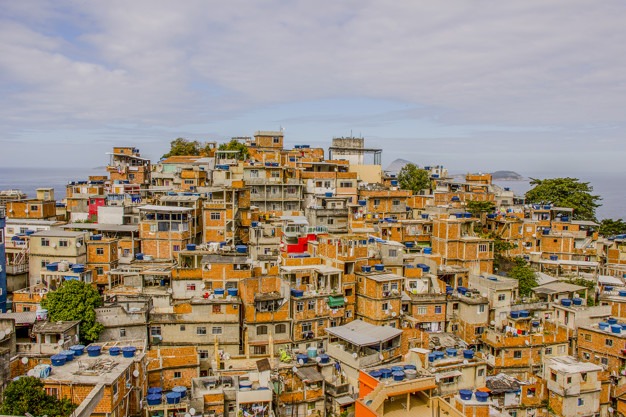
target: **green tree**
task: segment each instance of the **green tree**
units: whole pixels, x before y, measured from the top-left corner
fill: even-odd
[[[96,317],[95,308],[102,306],[103,302],[97,290],[90,285],[80,281],[75,281],[71,280],[64,283],[55,291],[48,293],[46,297],[41,303],[42,308],[47,309],[50,321],[58,321],[81,320],[80,329],[80,335],[82,340],[88,342],[96,341],[104,328],[102,324],[96,321]]]
[[[495,204],[491,201],[481,201],[471,200],[466,203],[466,207],[467,211],[471,213],[476,217],[480,217],[484,213],[492,213],[495,209]]]
[[[621,218],[616,220],[610,219],[603,219],[600,224],[599,233],[604,236],[608,237],[621,234],[626,234],[626,223]]]
[[[240,160],[244,160],[248,159],[250,155],[248,147],[244,144],[233,138],[230,142],[220,144],[219,149],[220,150],[239,151],[238,158]]]
[[[400,188],[407,190],[411,190],[414,194],[418,194],[421,190],[430,188],[431,182],[429,172],[423,169],[418,168],[415,164],[408,163],[399,171],[398,178]]]
[[[531,290],[538,285],[535,271],[521,258],[517,258],[516,265],[509,271],[508,276],[512,278],[517,279],[519,283],[519,294],[523,296],[531,296]]]
[[[11,382],[4,391],[2,404],[0,406],[0,414],[21,416],[27,413],[37,416],[47,415],[50,417],[64,417],[68,416],[78,407],[69,400],[64,398],[60,400],[55,397],[47,395],[44,389],[44,384],[40,379],[33,377],[23,377]]]
[[[596,282],[582,278],[574,278],[569,280],[571,283],[577,285],[582,286],[587,288],[587,306],[595,306],[595,292]]]
[[[544,204],[553,204],[558,207],[565,207],[574,209],[573,218],[577,220],[596,220],[595,214],[596,208],[600,206],[599,202],[601,199],[599,195],[592,195],[593,187],[587,182],[581,182],[576,178],[565,177],[567,178],[537,179],[531,179],[530,184],[534,187],[526,193],[525,197],[527,203]]]
[[[190,141],[184,138],[178,138],[170,142],[170,151],[162,156],[162,158],[167,158],[173,156],[196,156],[200,155],[200,150],[201,144],[197,141]]]

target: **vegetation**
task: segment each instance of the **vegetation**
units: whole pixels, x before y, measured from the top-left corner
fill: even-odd
[[[510,250],[515,249],[517,245],[508,241],[504,240],[500,237],[492,233],[486,237],[493,239],[494,247],[494,261],[493,263],[494,271],[497,271],[507,273],[518,263],[517,258],[513,258],[509,257],[506,253]]]
[[[201,144],[197,141],[190,141],[184,138],[180,138],[180,137],[170,142],[170,151],[162,156],[162,158],[167,158],[173,156],[196,156],[200,155],[201,149]]]
[[[429,172],[423,169],[418,168],[415,164],[408,163],[399,171],[398,178],[399,184],[402,189],[411,190],[414,194],[418,194],[422,190],[430,188],[431,184]]]
[[[526,193],[525,197],[527,203],[533,204],[553,204],[558,207],[565,207],[574,209],[573,218],[577,220],[590,220],[594,221],[596,218],[595,212],[597,207],[599,207],[600,196],[592,194],[594,188],[587,182],[581,182],[576,178],[565,177],[567,178],[537,179],[531,179],[530,184],[534,187]]]
[[[512,278],[517,279],[519,283],[519,294],[526,297],[531,295],[531,290],[538,285],[535,271],[521,258],[516,258],[516,265],[508,272],[508,276]]]
[[[97,290],[90,285],[80,281],[66,281],[60,288],[55,291],[48,293],[45,299],[43,299],[41,304],[42,308],[47,309],[50,321],[60,321],[81,320],[80,329],[80,335],[82,341],[89,342],[96,341],[104,328],[102,324],[96,321],[96,314],[94,309],[101,306],[103,302]]]
[[[240,142],[233,138],[230,142],[224,143],[219,146],[219,150],[239,151],[238,158],[240,160],[244,160],[248,159],[250,155],[248,147],[244,144]]]
[[[604,236],[607,237],[613,236],[621,234],[626,234],[626,223],[621,218],[616,220],[610,219],[606,219],[602,220],[600,224],[599,233]]]
[[[480,217],[484,213],[489,213],[495,211],[495,204],[491,201],[476,201],[472,200],[467,202],[466,207],[467,211],[471,213],[476,217]]]
[[[58,399],[45,393],[43,382],[39,379],[34,377],[22,377],[9,383],[4,392],[2,404],[0,406],[0,414],[21,416],[29,413],[35,416],[64,417],[71,415],[77,406],[67,399]]]

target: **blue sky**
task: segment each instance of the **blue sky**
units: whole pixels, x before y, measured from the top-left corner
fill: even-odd
[[[135,145],[154,160],[167,151],[169,141],[180,136],[195,140],[225,140],[232,136],[252,135],[256,130],[285,130],[287,145],[304,143],[327,147],[334,136],[362,135],[369,146],[383,147],[383,165],[401,157],[423,165],[444,164],[453,172],[510,169],[525,174],[580,175],[594,171],[626,175],[622,165],[626,154],[626,56],[622,50],[626,40],[626,3],[619,1],[536,0],[520,2],[456,1],[442,2],[342,1],[127,1],[72,1],[47,2],[25,1],[0,3],[0,166],[97,166],[106,164],[105,153],[114,145]]]

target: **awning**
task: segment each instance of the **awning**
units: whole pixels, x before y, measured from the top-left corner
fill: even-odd
[[[329,296],[328,299],[328,305],[330,308],[334,308],[343,307],[345,303],[344,298],[343,296]]]
[[[441,379],[447,378],[461,376],[462,374],[463,373],[457,370],[456,370],[454,371],[444,372],[435,374],[435,378],[438,383]]]

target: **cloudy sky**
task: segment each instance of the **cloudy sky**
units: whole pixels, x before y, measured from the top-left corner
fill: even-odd
[[[579,175],[586,172],[624,173],[626,88],[626,2],[620,1],[412,1],[165,1],[19,1],[3,1],[0,6],[0,165],[91,166],[106,165],[105,152],[115,145],[137,145],[144,155],[158,160],[175,137],[221,141],[232,136],[252,135],[255,130],[285,130],[287,143],[329,146],[332,136],[365,136],[368,145],[383,147],[383,164],[400,157],[424,164],[444,163],[451,171],[513,169],[524,174],[547,173]]]

